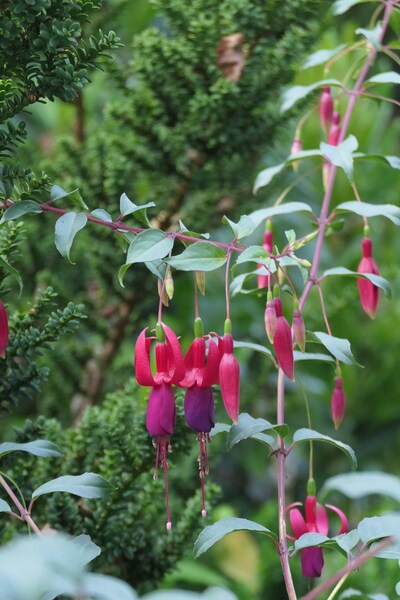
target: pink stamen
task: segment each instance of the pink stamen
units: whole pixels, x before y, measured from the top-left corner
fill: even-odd
[[[198,438],[199,443],[200,447],[200,452],[198,460],[199,466],[199,475],[201,483],[202,510],[202,517],[205,518],[207,513],[206,509],[205,496],[205,471],[204,467],[206,464],[206,472],[208,472],[207,459],[206,442],[204,433],[199,433]]]
[[[161,457],[164,473],[165,498],[166,504],[166,526],[168,531],[172,529],[172,526],[170,514],[169,498],[168,481],[168,469],[167,454],[166,439],[165,437],[160,440],[161,448]]]
[[[156,450],[155,468],[154,470],[153,479],[156,480],[158,479],[158,474],[159,458],[160,442],[158,438],[155,442],[153,439],[153,445],[155,446]]]

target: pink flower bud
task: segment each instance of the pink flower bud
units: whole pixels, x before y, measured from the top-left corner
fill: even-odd
[[[276,297],[275,302],[275,307],[277,320],[276,321],[276,327],[273,342],[274,347],[277,357],[279,366],[287,376],[289,379],[294,380],[294,367],[293,344],[290,326],[282,314],[282,303],[280,299]]]
[[[358,286],[361,305],[368,316],[373,319],[375,318],[375,314],[379,303],[379,288],[370,281],[363,278],[358,278]],[[372,256],[372,241],[370,238],[364,237],[362,241],[362,250],[363,256],[358,267],[358,273],[364,274],[365,273],[379,275],[379,270]]]
[[[275,306],[275,300],[268,300],[266,304],[266,308],[264,316],[265,326],[267,336],[271,344],[273,344],[276,327],[277,320]]]
[[[329,87],[325,87],[322,91],[319,104],[319,111],[321,124],[324,129],[327,129],[330,125],[332,120],[333,110],[333,100],[330,89]]]
[[[233,339],[231,334],[225,333],[223,338],[222,349],[223,353],[219,367],[219,378],[221,393],[225,408],[230,418],[236,423],[238,422],[240,394],[240,368],[237,360],[233,353]]]
[[[300,138],[296,136],[293,141],[290,152],[290,156],[293,156],[302,151],[302,143]],[[292,162],[292,166],[294,171],[297,172],[299,168],[300,159]]]
[[[6,309],[2,301],[0,301],[0,356],[5,359],[6,350],[8,343],[9,335],[8,318]]]
[[[338,112],[334,112],[332,118],[332,123],[329,131],[328,140],[328,144],[331,145],[336,146],[338,145],[339,137],[341,132],[340,123],[340,115]]]
[[[331,409],[332,419],[336,430],[338,429],[343,419],[344,412],[346,400],[343,388],[343,381],[341,377],[336,377],[334,390],[332,394],[331,401]]]
[[[273,236],[272,231],[266,230],[264,233],[263,248],[270,254],[272,254],[273,246]],[[258,287],[259,289],[267,287],[269,283],[270,279],[270,275],[266,274],[259,274],[257,278]],[[265,266],[259,263],[257,268],[265,268]]]
[[[292,330],[293,342],[299,346],[300,349],[304,354],[305,350],[305,338],[306,334],[304,321],[300,311],[296,309],[293,314]]]

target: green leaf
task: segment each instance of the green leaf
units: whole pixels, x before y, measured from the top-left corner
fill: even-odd
[[[369,218],[377,216],[383,216],[389,219],[393,223],[398,226],[400,225],[400,208],[391,204],[371,204],[363,202],[353,201],[350,201],[339,204],[335,209],[335,211],[342,211],[351,212],[361,216]]]
[[[210,234],[208,233],[201,233],[195,232],[188,230],[181,220],[179,220],[180,232],[181,233],[188,236],[188,237],[192,237],[208,239],[210,238]]]
[[[283,96],[282,101],[280,112],[283,113],[290,109],[293,105],[301,99],[305,97],[313,91],[319,88],[328,87],[343,87],[342,83],[335,79],[325,79],[316,82],[310,85],[305,86],[301,85],[297,85],[292,87],[285,92]]]
[[[286,238],[291,246],[293,246],[296,240],[296,234],[294,230],[292,229],[284,232],[286,237]]]
[[[350,343],[347,339],[334,337],[323,332],[312,332],[315,337],[319,340],[332,355],[340,361],[346,364],[361,367],[363,366],[357,363],[351,351]]]
[[[70,192],[65,191],[64,189],[59,186],[55,185],[51,187],[50,197],[53,202],[58,200],[64,198],[68,197],[76,207],[84,210],[88,210],[88,206],[86,204],[83,200],[81,196],[78,187]]]
[[[294,545],[296,550],[299,550],[304,548],[322,545],[326,542],[331,542],[330,538],[320,533],[314,532],[310,532],[302,535],[296,540]]]
[[[379,22],[374,29],[357,28],[354,33],[358,34],[363,35],[372,45],[378,52],[381,48],[380,38],[382,30],[382,26]]]
[[[166,260],[166,262],[176,269],[186,271],[211,271],[223,266],[226,262],[227,258],[225,250],[211,243],[203,242],[197,242],[185,249],[180,255],[174,256]]]
[[[92,473],[86,473],[76,476],[63,476],[47,482],[36,489],[32,494],[32,498],[36,498],[45,494],[56,492],[67,492],[85,498],[93,499],[102,497],[114,489],[112,485],[105,479],[99,475]]]
[[[312,213],[312,209],[308,204],[301,202],[287,202],[289,203],[282,204],[268,208],[264,208],[253,212],[248,216],[258,225],[264,221],[268,218],[278,215],[286,214],[290,214],[298,212],[303,212]]]
[[[357,460],[355,454],[353,450],[350,446],[330,437],[313,430],[305,428],[301,428],[295,432],[293,438],[293,442],[296,444],[303,441],[319,441],[328,443],[333,445],[339,449],[346,454],[352,463],[352,467],[355,469],[357,465]]]
[[[100,574],[89,573],[84,576],[81,587],[83,595],[88,598],[94,598],[97,600],[139,600],[139,598],[135,591],[125,582],[112,576]]]
[[[243,440],[254,437],[254,435],[273,430],[281,434],[286,435],[288,431],[288,429],[286,425],[277,426],[272,424],[266,420],[261,418],[254,418],[247,413],[241,413],[238,419],[238,423],[231,426],[227,439],[227,449],[229,450],[238,443]],[[269,436],[268,445],[272,445],[275,440]]]
[[[241,530],[261,532],[275,539],[276,535],[264,526],[255,522],[242,518],[228,517],[217,522],[212,525],[207,527],[201,532],[194,545],[194,555],[196,558],[205,552],[217,542],[230,533]]]
[[[347,533],[341,534],[334,538],[339,547],[347,553],[351,551],[359,542],[359,534],[357,528]]]
[[[302,66],[303,69],[307,69],[313,67],[318,66],[327,62],[331,58],[337,54],[347,46],[344,44],[342,44],[333,49],[321,49],[315,52],[308,57],[304,62]]]
[[[18,218],[28,213],[41,213],[43,212],[40,206],[37,202],[30,200],[24,200],[11,205],[4,212],[0,221],[0,225],[5,222],[13,220]]]
[[[360,522],[357,528],[362,542],[365,543],[369,543],[382,538],[391,536],[400,541],[400,513],[392,513],[385,516],[365,518]]]
[[[218,434],[224,432],[229,432],[231,427],[231,426],[225,423],[216,423],[214,427],[212,428],[210,432],[210,436],[213,437]]]
[[[81,213],[69,212],[60,217],[56,222],[55,227],[55,244],[57,249],[63,257],[70,261],[73,264],[69,256],[73,241],[77,233],[84,228],[87,222],[87,217],[85,213]]]
[[[335,362],[332,356],[326,354],[316,353],[306,353],[308,352],[303,353],[299,351],[295,351],[293,352],[294,356],[294,362],[313,360],[328,362]]]
[[[236,263],[239,264],[247,262],[253,262],[262,264],[269,267],[271,261],[269,253],[261,246],[255,245],[254,246],[250,246],[240,253],[237,259]]]
[[[271,351],[267,348],[264,346],[258,344],[247,342],[239,341],[235,340],[234,343],[234,347],[237,348],[247,348],[261,353],[269,357],[273,356],[272,355]]]
[[[0,499],[0,512],[12,512],[12,510],[8,503],[2,499]]]
[[[400,170],[400,157],[391,155],[369,154],[362,153],[358,152],[353,154],[353,159],[357,161],[360,160],[377,160],[381,162],[385,162],[385,163],[390,165],[393,169]]]
[[[71,540],[71,543],[75,545],[80,557],[85,565],[92,561],[101,554],[101,548],[92,541],[89,535],[81,534]]]
[[[335,490],[352,499],[359,499],[369,495],[377,494],[386,496],[400,502],[400,478],[390,474],[372,471],[366,471],[362,472],[345,474],[334,476],[325,481],[321,492],[324,496],[330,491]]]
[[[147,209],[155,206],[155,202],[150,202],[146,204],[142,205],[137,205],[132,202],[124,192],[120,197],[120,207],[121,219],[131,214],[135,213],[135,217],[137,220],[150,227],[150,223],[147,217]]]
[[[333,5],[332,9],[334,15],[338,15],[343,14],[346,12],[353,6],[360,3],[373,1],[375,0],[336,0]]]
[[[18,295],[21,295],[23,288],[23,284],[22,279],[17,269],[16,269],[8,263],[5,259],[0,256],[0,267],[2,268],[14,278],[17,282],[19,286],[20,294]]]
[[[129,247],[127,255],[126,264],[130,265],[134,263],[149,262],[163,258],[169,254],[173,247],[173,239],[158,229],[150,229],[139,234],[132,242]]]
[[[20,451],[27,452],[33,455],[41,457],[61,457],[62,453],[55,443],[45,440],[35,440],[35,441],[24,443],[17,443],[7,442],[0,444],[0,456],[16,451]]]
[[[350,182],[353,183],[354,179],[353,153],[358,147],[358,142],[354,135],[350,135],[348,138],[336,146],[331,145],[324,142],[321,142],[320,146],[321,152],[331,163],[343,169]]]
[[[400,84],[400,74],[396,72],[392,71],[380,73],[366,80],[365,83],[373,83],[394,84]]]
[[[96,209],[91,212],[92,216],[105,222],[113,222],[113,220],[110,214],[106,211],[102,209]]]
[[[262,188],[268,185],[274,177],[282,171],[286,166],[286,162],[277,165],[266,168],[259,173],[256,178],[253,189],[253,194],[255,194]]]
[[[333,276],[341,276],[357,278],[364,278],[369,280],[376,286],[383,290],[383,291],[388,298],[391,298],[391,288],[390,284],[387,280],[380,276],[373,274],[360,274],[343,267],[337,267],[330,269],[326,270],[323,274],[322,278]]]
[[[229,225],[236,239],[241,239],[250,235],[256,229],[257,225],[246,215],[242,215],[238,223],[235,223],[225,216],[223,216],[222,221],[225,224]]]
[[[338,598],[338,600],[347,600],[357,598],[363,600],[390,600],[385,594],[370,594],[357,590],[353,588],[349,588],[342,592]]]

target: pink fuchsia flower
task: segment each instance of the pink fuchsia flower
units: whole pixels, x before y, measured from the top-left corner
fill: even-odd
[[[169,506],[167,469],[168,471],[167,451],[171,451],[170,438],[174,430],[176,414],[175,400],[172,385],[178,385],[185,373],[185,366],[178,339],[174,332],[163,323],[157,323],[156,336],[146,337],[147,328],[142,331],[137,340],[135,347],[134,365],[136,378],[140,386],[152,386],[146,413],[146,426],[156,448],[156,460],[154,478],[158,477],[158,466],[160,461],[163,467],[166,496],[167,529],[171,529],[170,511]],[[151,340],[156,340],[155,352],[156,366],[156,374],[152,375],[150,359]]]
[[[302,506],[302,503],[298,502],[291,504],[287,508],[294,537],[288,536],[291,539],[299,539],[304,533],[316,532],[327,536],[329,531],[329,521],[327,512],[324,507],[316,501],[316,497],[311,495],[306,497],[305,508],[305,519],[298,508],[293,508],[297,506]],[[315,578],[320,577],[324,563],[322,547],[313,546],[301,550],[301,555],[302,575],[305,577]],[[332,505],[324,505],[329,509],[334,512],[339,516],[341,523],[340,531],[337,535],[347,533],[348,529],[348,523],[347,518],[343,512],[338,508]]]
[[[294,380],[294,367],[293,344],[292,336],[290,327],[282,312],[282,303],[279,297],[274,299],[276,315],[276,326],[273,341],[274,350],[277,356],[279,366],[287,376],[289,379]]]
[[[273,235],[271,230],[267,229],[264,233],[263,244],[263,248],[270,254],[272,254],[273,248]],[[257,276],[258,288],[264,288],[269,286],[270,282],[271,274],[260,274]],[[266,269],[265,265],[259,263],[257,268],[262,269],[260,268]],[[267,226],[270,226],[270,223],[268,222]]]
[[[306,333],[304,321],[301,313],[298,308],[298,304],[296,300],[297,309],[295,309],[293,313],[292,330],[292,335],[294,344],[299,346],[300,349],[304,354],[305,350],[305,341]]]
[[[358,286],[360,299],[362,307],[367,315],[374,320],[379,302],[379,288],[370,281],[364,278],[358,278]],[[362,274],[372,274],[379,275],[380,273],[376,263],[372,257],[372,240],[365,236],[362,241],[362,252],[363,256],[359,264],[357,271]]]
[[[0,356],[5,359],[6,349],[8,345],[9,335],[8,317],[6,309],[2,301],[0,301]]]
[[[334,106],[333,99],[330,88],[328,87],[324,87],[321,94],[320,98],[319,107],[320,121],[323,129],[327,129],[330,127],[332,119]]]
[[[238,422],[240,395],[240,368],[237,360],[233,353],[233,338],[230,332],[231,328],[231,323],[228,318],[225,323],[225,333],[220,343],[221,359],[219,367],[219,380],[222,398],[226,411],[235,424]]]
[[[343,380],[341,376],[335,377],[335,384],[333,392],[331,398],[331,410],[332,418],[336,431],[342,422],[346,403],[345,394],[343,388]]]

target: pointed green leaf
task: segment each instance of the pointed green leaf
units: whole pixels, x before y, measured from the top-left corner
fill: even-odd
[[[236,239],[241,239],[248,236],[256,229],[257,225],[246,215],[242,215],[238,223],[233,222],[227,217],[223,215],[222,222],[225,224],[229,225]]]
[[[261,353],[266,355],[271,358],[272,354],[270,350],[264,346],[258,344],[247,342],[239,341],[235,340],[234,343],[234,347],[237,348],[247,348]]]
[[[313,430],[305,428],[301,428],[294,433],[293,440],[294,444],[304,441],[319,441],[328,443],[333,445],[339,449],[346,454],[351,461],[353,469],[355,469],[357,465],[357,460],[355,454],[353,450],[350,446],[330,437]]]
[[[368,79],[367,79],[365,83],[372,83],[395,84],[400,84],[400,74],[396,72],[392,71],[390,71],[386,72],[380,73]]]
[[[321,49],[315,52],[308,57],[304,62],[302,66],[303,69],[307,69],[313,67],[318,66],[327,62],[331,58],[337,54],[347,46],[344,44],[342,44],[333,49]]]
[[[42,495],[55,492],[65,492],[85,498],[93,499],[101,497],[113,490],[114,488],[108,481],[99,475],[90,472],[75,476],[61,476],[42,485],[33,492],[32,498],[36,498]]]
[[[253,194],[255,194],[262,188],[268,185],[274,177],[282,171],[286,167],[286,162],[267,168],[261,171],[257,176],[254,185],[253,190]]]
[[[86,573],[84,576],[80,587],[82,591],[83,596],[87,598],[94,598],[100,600],[139,600],[139,597],[133,589],[125,582],[112,576],[92,573]]]
[[[351,551],[359,542],[359,534],[357,528],[346,533],[335,536],[335,540],[338,545],[347,553]]]
[[[311,332],[325,347],[332,355],[340,361],[346,364],[361,367],[363,366],[357,363],[351,351],[350,343],[347,339],[334,337],[323,332]]]
[[[260,263],[269,266],[271,262],[270,255],[262,246],[254,245],[255,246],[250,246],[240,253],[237,259],[236,263],[239,264],[247,262],[251,262]]]
[[[397,540],[400,540],[400,513],[391,513],[393,514],[376,517],[364,518],[359,524],[357,528],[362,542],[367,543],[389,536],[393,537]]]
[[[96,209],[91,212],[92,216],[105,222],[113,222],[113,220],[110,214],[106,211],[102,209]]]
[[[132,202],[124,192],[120,198],[120,207],[121,219],[131,214],[135,213],[135,218],[144,224],[150,227],[149,221],[147,217],[147,209],[155,206],[155,202],[150,202],[146,204],[142,205],[137,205]]]
[[[337,267],[330,269],[326,270],[323,274],[322,278],[333,276],[342,276],[356,278],[364,278],[369,280],[376,286],[383,290],[384,294],[391,298],[391,288],[390,284],[387,280],[380,276],[373,274],[360,274],[343,267]]]
[[[294,545],[296,550],[298,550],[309,547],[318,546],[322,545],[327,542],[331,542],[330,538],[320,533],[314,532],[309,532],[311,533],[306,533],[301,536],[296,540]]]
[[[333,5],[333,14],[336,15],[344,14],[346,12],[353,6],[360,3],[373,1],[375,0],[336,0]]]
[[[205,552],[217,542],[230,533],[241,530],[261,532],[275,539],[276,535],[264,526],[250,520],[241,518],[228,517],[217,522],[212,525],[207,527],[201,532],[194,545],[194,555],[196,558]]]
[[[0,512],[12,512],[12,510],[8,503],[2,499],[0,499]]]
[[[11,205],[4,212],[0,221],[0,225],[5,222],[16,219],[28,213],[41,213],[43,212],[40,206],[37,202],[30,200],[24,200]]]
[[[287,202],[289,203],[282,204],[268,208],[259,209],[250,214],[249,216],[254,223],[258,225],[270,217],[283,214],[290,214],[298,212],[307,212],[312,214],[312,209],[308,204],[301,202]]]
[[[128,264],[125,264],[121,266],[118,272],[118,280],[122,288],[123,287],[124,289],[124,277],[126,273],[132,265],[132,263]]]
[[[157,229],[150,229],[139,234],[132,242],[129,247],[127,255],[126,264],[130,265],[134,263],[147,262],[163,258],[171,252],[174,243],[172,238],[168,236],[163,232]]]
[[[8,263],[5,259],[0,256],[0,267],[2,268],[16,280],[19,286],[20,294],[18,295],[21,295],[23,288],[23,284],[22,279],[17,269],[16,269]]]
[[[180,232],[181,233],[188,236],[188,237],[192,237],[208,239],[210,238],[210,234],[208,233],[201,233],[195,232],[188,230],[181,220],[179,220]]]
[[[358,152],[353,154],[353,158],[355,161],[362,160],[377,160],[381,162],[385,162],[385,163],[390,165],[393,169],[400,170],[400,157],[392,155],[368,154]]]
[[[218,434],[224,432],[229,432],[231,426],[225,423],[216,423],[214,427],[212,428],[210,432],[210,436],[213,437]]]
[[[238,443],[243,440],[254,437],[254,435],[273,430],[281,435],[286,435],[288,431],[287,425],[274,425],[262,418],[254,418],[247,413],[240,413],[237,424],[233,424],[230,429],[227,440],[227,449],[229,450]],[[270,438],[271,441],[267,443],[271,446],[274,441],[274,438]]]
[[[295,351],[293,352],[294,356],[294,360],[295,362],[302,361],[314,360],[326,362],[335,362],[332,356],[326,354],[316,353],[306,353],[308,352],[303,353],[299,351]]]
[[[357,28],[354,33],[358,34],[363,35],[378,52],[381,48],[380,38],[382,31],[382,26],[379,22],[373,29]]]
[[[348,138],[336,146],[331,145],[324,142],[321,142],[320,146],[321,152],[331,163],[343,169],[350,182],[353,183],[354,179],[353,153],[358,147],[358,142],[354,135],[350,135]]]
[[[55,227],[55,244],[57,249],[63,257],[70,261],[74,265],[70,259],[70,251],[75,237],[78,232],[85,227],[87,221],[87,217],[85,213],[81,213],[69,212],[60,217],[56,222]]]
[[[226,263],[227,258],[225,250],[211,243],[203,242],[197,242],[190,246],[179,255],[174,256],[166,260],[166,262],[176,269],[186,271],[209,271],[214,270],[222,266]]]
[[[80,534],[72,539],[71,543],[75,545],[78,553],[84,565],[88,564],[101,554],[101,548],[92,541],[89,535],[84,534]]]
[[[305,97],[313,91],[319,88],[335,86],[338,87],[343,87],[342,83],[335,79],[324,79],[307,86],[299,85],[292,87],[285,92],[282,99],[281,109],[279,110],[283,113],[290,109],[294,104]]]
[[[369,218],[377,216],[383,216],[389,219],[393,223],[398,226],[400,225],[400,207],[390,204],[371,204],[363,202],[353,201],[349,201],[339,204],[335,209],[335,211],[342,211],[351,212],[361,216]]]
[[[0,456],[16,451],[20,451],[27,452],[33,455],[41,457],[60,457],[63,455],[57,445],[52,442],[45,440],[35,440],[35,441],[24,443],[17,443],[7,442],[0,444]]]
[[[330,491],[337,491],[352,499],[359,499],[369,495],[377,494],[386,496],[400,502],[400,478],[393,475],[376,471],[365,471],[363,472],[345,474],[334,476],[325,481],[321,492],[324,496]]]
[[[286,238],[291,246],[293,246],[296,240],[296,234],[294,230],[292,229],[290,230],[285,231],[285,234]]]
[[[64,198],[68,197],[76,207],[84,210],[88,210],[88,206],[86,204],[83,200],[81,196],[78,187],[70,192],[65,191],[64,189],[57,185],[51,187],[50,197],[53,202],[58,200]]]

